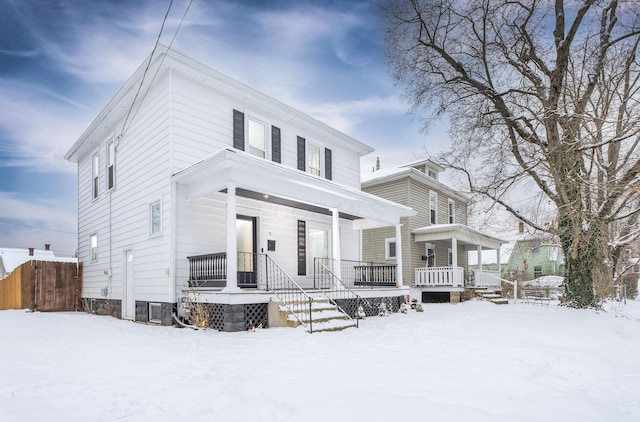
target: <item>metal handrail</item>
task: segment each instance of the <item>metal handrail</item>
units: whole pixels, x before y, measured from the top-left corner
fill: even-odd
[[[313,333],[312,308],[313,298],[306,293],[293,279],[266,254],[257,254],[265,257],[265,274],[267,291],[269,291],[277,297],[285,307],[289,313],[293,315],[299,323],[305,327],[309,333]],[[307,325],[300,316],[300,306],[297,310],[295,303],[300,304],[305,304],[308,302],[309,306],[308,308],[309,318]]]
[[[320,293],[341,311],[345,315],[352,321],[355,321],[356,327],[359,328],[359,318],[356,316],[355,320],[350,316],[348,312],[343,309],[334,299],[330,297],[327,293],[337,293],[341,291],[350,293],[352,296],[351,298],[356,298],[356,314],[361,302],[363,299],[369,307],[371,305],[359,295],[352,290],[339,278],[335,274],[332,269],[325,265],[321,263],[321,268],[323,268],[332,275],[334,283],[334,288],[327,291],[321,289]],[[342,290],[335,288],[336,284],[342,287]],[[345,297],[339,299],[350,299]]]

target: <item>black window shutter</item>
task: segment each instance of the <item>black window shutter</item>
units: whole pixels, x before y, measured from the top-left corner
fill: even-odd
[[[298,170],[306,171],[306,159],[305,142],[305,138],[298,136],[297,139],[297,166]]]
[[[329,148],[325,148],[325,178],[329,180],[332,180],[332,152]]]
[[[298,220],[298,275],[306,275],[306,225],[305,221]]]
[[[244,113],[234,109],[233,112],[233,144],[234,148],[245,151],[244,150]]]
[[[272,127],[272,161],[279,163],[281,163],[281,137],[280,128],[273,126]]]

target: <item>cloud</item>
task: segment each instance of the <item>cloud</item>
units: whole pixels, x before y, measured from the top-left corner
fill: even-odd
[[[4,141],[0,146],[1,166],[21,166],[46,171],[74,171],[76,167],[61,158],[89,123],[88,110],[78,111],[78,105],[75,101],[36,87],[7,80],[0,79],[0,95],[3,111],[0,115],[0,134]]]
[[[65,232],[72,234],[76,233],[76,217],[74,207],[64,207],[55,200],[48,199],[44,200],[34,200],[30,198],[28,201],[23,199],[16,193],[4,192],[0,191],[0,201],[3,205],[0,209],[0,221],[17,223],[28,226],[35,226]]]

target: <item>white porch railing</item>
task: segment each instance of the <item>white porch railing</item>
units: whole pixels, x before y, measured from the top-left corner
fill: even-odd
[[[422,286],[431,287],[445,286],[454,287],[462,287],[464,284],[464,272],[462,267],[433,267],[415,268],[415,284],[418,288]]]
[[[498,271],[488,271],[485,270],[481,271],[474,271],[474,287],[501,287],[501,282],[500,275]]]

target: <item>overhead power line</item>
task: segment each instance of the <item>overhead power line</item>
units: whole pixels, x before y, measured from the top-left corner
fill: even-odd
[[[5,224],[35,229],[49,231],[67,234],[73,235],[77,235],[77,233],[76,232],[72,232],[60,230],[41,227],[17,223],[1,220],[0,221],[1,224]]]

